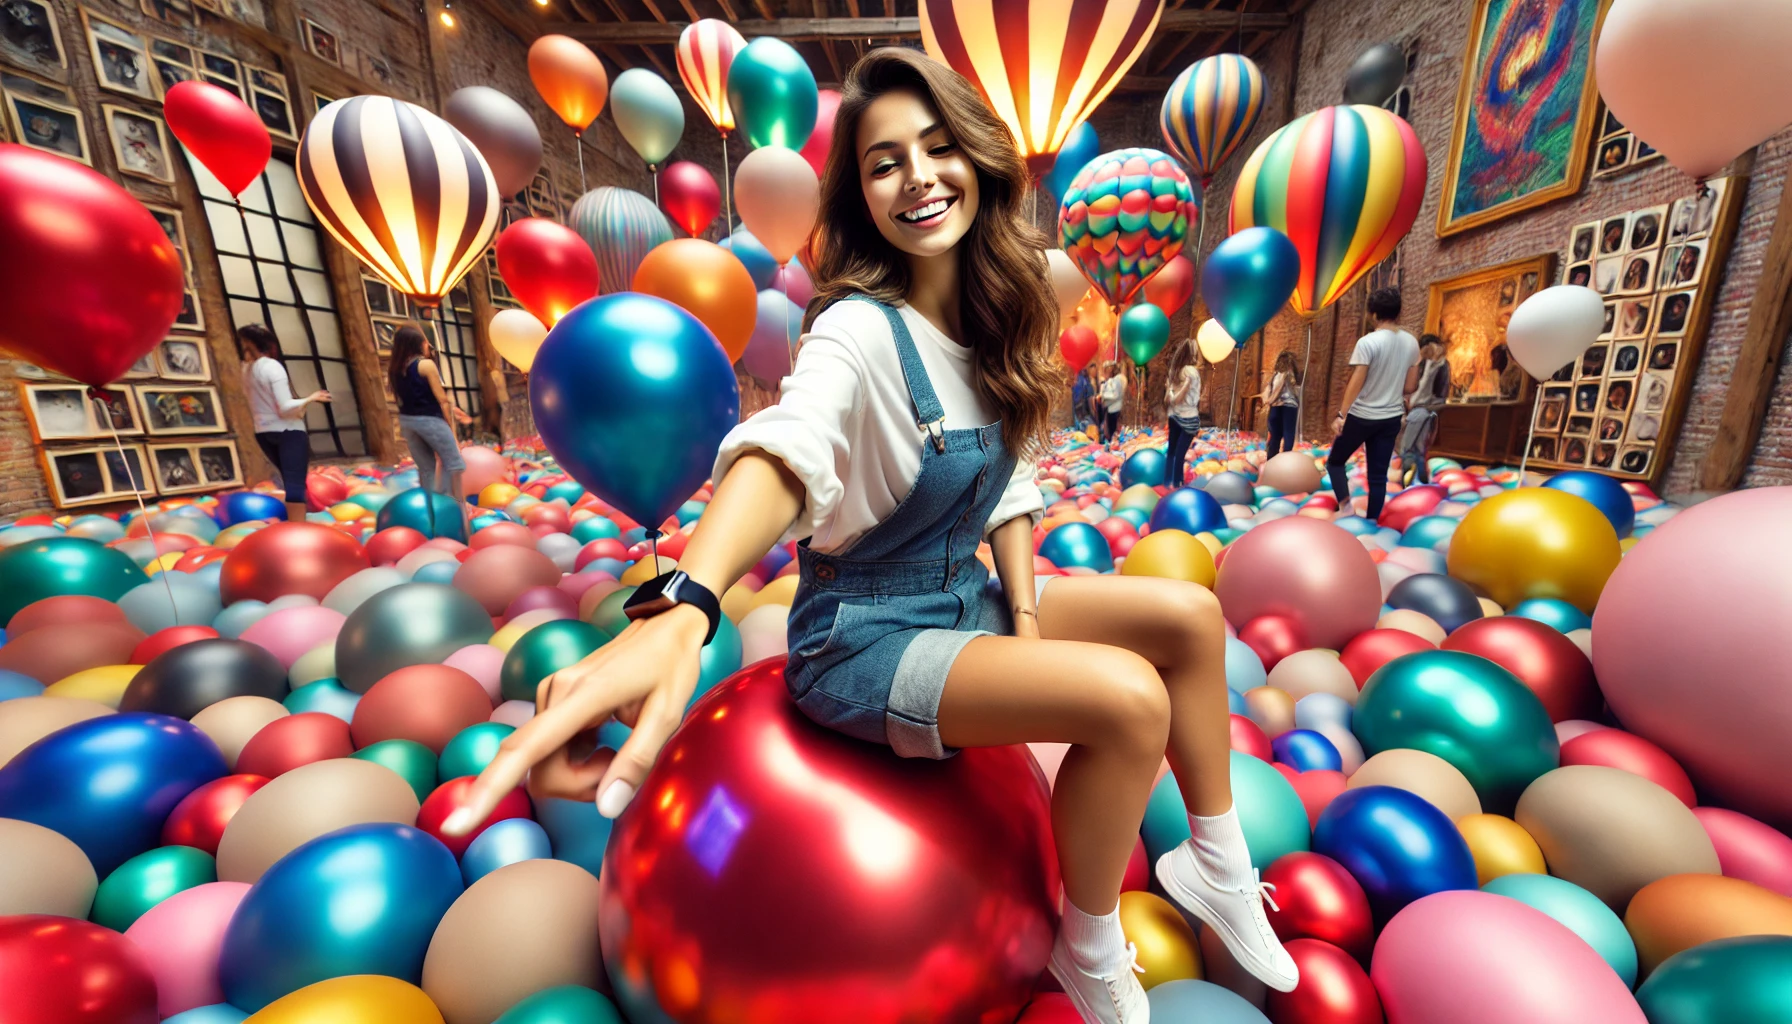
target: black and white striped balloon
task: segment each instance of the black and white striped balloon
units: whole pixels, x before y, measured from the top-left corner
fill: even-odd
[[[420,106],[382,96],[359,96],[333,102],[318,112],[304,134],[298,150],[298,179],[306,201],[332,236],[388,284],[424,306],[436,305],[481,258],[497,226],[502,202],[492,171],[476,147],[451,124]]]

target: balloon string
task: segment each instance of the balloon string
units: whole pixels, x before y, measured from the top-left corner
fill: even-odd
[[[1233,430],[1233,425],[1238,402],[1237,402],[1243,347],[1235,347],[1234,354],[1235,359],[1234,378],[1230,400],[1227,430],[1230,439],[1236,441],[1236,436]]]
[[[732,201],[730,179],[730,171],[727,142],[727,133],[723,132],[721,136],[722,152],[722,168],[724,173],[723,194],[726,206],[726,217],[724,237],[732,236],[733,227],[732,218]]]
[[[1528,464],[1528,456],[1533,444],[1536,427],[1536,417],[1534,407],[1530,416],[1530,424],[1525,445],[1521,455],[1520,472],[1518,481],[1516,486],[1520,488],[1524,486],[1526,475],[1526,468]]]
[[[160,558],[148,511],[142,496],[142,490],[131,467],[131,462],[121,440],[108,408],[105,418],[108,429],[118,451],[135,499],[139,507],[145,530],[152,547],[152,562]],[[158,573],[162,578],[170,600],[171,609],[178,625],[179,609],[165,569]],[[90,401],[99,398],[99,388],[89,388]]]
[[[787,361],[788,365],[787,374],[794,374],[795,340],[791,337],[789,311],[792,304],[786,295],[786,300],[783,304],[784,333],[786,338],[787,348]],[[780,267],[781,272],[788,265],[783,263]]]
[[[647,165],[652,177],[654,189],[654,201],[657,208],[660,204],[661,198],[660,184],[657,172],[653,165]]]
[[[587,191],[586,178],[583,156],[583,151],[582,140],[579,133],[575,133],[575,150],[577,154],[580,179],[580,192],[581,196]]]
[[[1306,326],[1306,341],[1300,386],[1300,402],[1297,409],[1296,429],[1294,435],[1294,441],[1298,444],[1301,434],[1310,364],[1313,321],[1309,316]]]

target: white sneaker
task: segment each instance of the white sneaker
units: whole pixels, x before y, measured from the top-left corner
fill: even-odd
[[[1266,893],[1274,890],[1273,884],[1264,885],[1255,869],[1250,882],[1240,887],[1225,887],[1208,878],[1189,840],[1157,859],[1156,876],[1167,893],[1181,906],[1215,931],[1234,958],[1250,973],[1271,988],[1281,992],[1292,992],[1299,982],[1299,970],[1267,920],[1263,905],[1266,898],[1279,912],[1279,908]]]
[[[1145,970],[1138,966],[1136,944],[1129,943],[1126,948],[1126,957],[1113,965],[1110,973],[1092,974],[1079,967],[1061,933],[1054,945],[1048,966],[1086,1024],[1149,1024],[1150,1012],[1146,994],[1136,976]]]

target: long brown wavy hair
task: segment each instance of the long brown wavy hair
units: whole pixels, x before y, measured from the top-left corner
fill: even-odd
[[[889,304],[903,299],[909,287],[909,263],[877,230],[864,200],[856,143],[859,121],[873,100],[890,91],[910,88],[929,101],[976,171],[981,207],[960,245],[962,343],[972,348],[976,388],[1001,414],[1005,444],[1018,453],[1034,452],[1043,444],[1063,377],[1052,361],[1059,316],[1044,254],[1049,241],[1026,217],[1033,182],[1009,128],[995,116],[965,77],[916,50],[884,47],[867,53],[848,73],[835,121],[834,140],[821,183],[821,212],[811,241],[815,297],[809,305],[804,328],[830,303],[859,293]]]

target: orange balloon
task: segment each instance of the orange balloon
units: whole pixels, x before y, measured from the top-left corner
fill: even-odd
[[[608,76],[600,60],[586,45],[564,35],[550,34],[539,37],[531,46],[528,53],[528,66],[531,79],[541,97],[578,136],[600,115],[606,101],[609,88]]]
[[[641,262],[632,281],[633,290],[669,301],[691,313],[713,332],[732,362],[740,358],[745,351],[756,321],[757,296],[751,275],[735,255],[708,240],[689,238],[669,241],[654,247]]]

